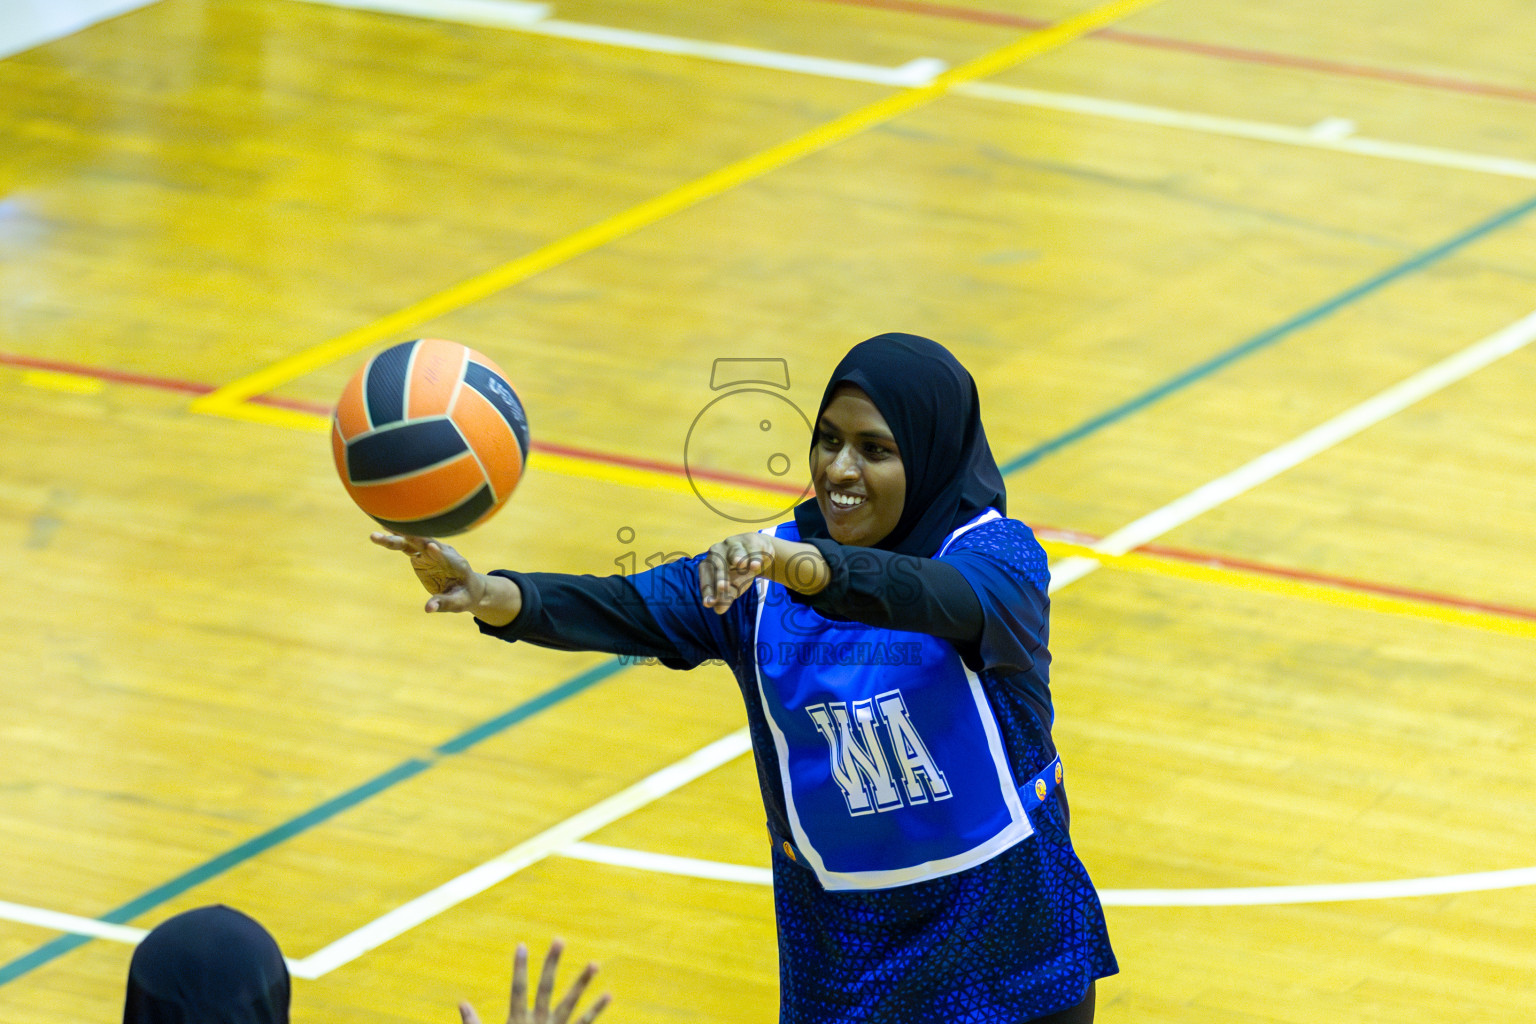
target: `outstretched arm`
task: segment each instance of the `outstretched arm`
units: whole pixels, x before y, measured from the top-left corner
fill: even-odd
[[[654,658],[672,667],[690,667],[710,658],[734,659],[736,636],[719,617],[706,614],[698,595],[694,560],[664,565],[634,577],[616,575],[604,577],[554,573],[476,572],[454,548],[430,538],[375,532],[370,539],[381,547],[406,554],[422,586],[431,595],[424,606],[427,612],[467,612],[474,615],[482,632],[507,641],[522,641],[558,650],[607,652],[635,658]]]

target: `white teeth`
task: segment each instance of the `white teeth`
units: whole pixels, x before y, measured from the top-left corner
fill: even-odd
[[[832,493],[829,497],[833,504],[845,508],[851,508],[856,506],[862,504],[865,499],[861,497],[855,497]]]

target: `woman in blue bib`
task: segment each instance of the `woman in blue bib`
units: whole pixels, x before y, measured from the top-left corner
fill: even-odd
[[[374,533],[374,542],[406,553],[430,594],[427,611],[473,612],[483,632],[505,640],[658,659],[680,669],[718,658],[732,667],[744,697],[772,845],[781,978],[781,1024],[1076,1024],[1093,1020],[1094,981],[1118,971],[1095,889],[1070,843],[1061,765],[1050,734],[1047,561],[1030,528],[1006,516],[1004,484],[983,430],[974,380],[942,345],[910,334],[885,334],[856,345],[833,371],[818,411],[810,458],[815,495],[776,529],[728,537],[700,555],[630,576],[598,577],[514,572],[476,573],[453,549],[426,539]]]

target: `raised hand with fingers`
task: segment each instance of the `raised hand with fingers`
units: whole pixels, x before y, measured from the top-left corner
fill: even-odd
[[[543,965],[533,1008],[530,1013],[527,1001],[528,985],[528,951],[526,945],[519,943],[515,953],[507,1024],[592,1024],[610,1001],[610,994],[604,993],[578,1018],[572,1017],[577,1005],[598,968],[594,963],[588,963],[563,999],[551,1009],[550,1005],[554,992],[556,971],[565,944],[556,938],[551,944]],[[469,1002],[460,1002],[459,1007],[463,1024],[481,1024],[480,1019]]]

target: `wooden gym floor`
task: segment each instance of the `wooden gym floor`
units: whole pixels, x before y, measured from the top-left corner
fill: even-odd
[[[457,338],[507,367],[530,409],[537,453],[512,506],[458,544],[477,565],[602,573],[706,544],[791,504],[758,445],[707,427],[716,359],[782,359],[791,387],[766,401],[794,459],[826,373],[849,344],[884,330],[911,330],[946,342],[974,372],[1015,515],[1036,526],[1055,557],[1054,686],[1078,848],[1102,890],[1123,973],[1099,986],[1103,1022],[1510,1022],[1536,1006],[1536,222],[1536,11],[1522,2],[1131,0],[1094,8],[1079,0],[754,0],[458,5],[419,0],[412,16],[292,0],[161,0],[0,60],[0,542],[0,744],[0,1020],[29,1024],[114,1020],[133,938],[179,910],[224,901],[266,922],[296,965],[296,1021],[446,1022],[461,995],[498,1019],[513,945],[566,937],[574,959],[600,959],[614,1024],[773,1021],[777,973],[760,809],[731,679],[490,643],[461,620],[422,616],[417,586],[335,481],[325,435],[327,406],[370,351],[418,335]]]

